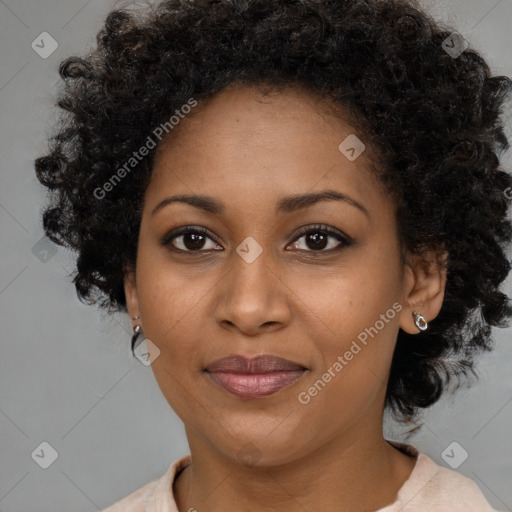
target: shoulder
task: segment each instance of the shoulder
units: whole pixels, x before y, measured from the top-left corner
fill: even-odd
[[[380,511],[383,512],[394,512],[398,509],[402,512],[412,512],[428,510],[430,512],[499,512],[492,508],[479,487],[473,480],[453,470],[440,466],[424,453],[418,453],[415,448],[408,446],[408,453],[417,452],[417,461],[409,478],[398,492],[396,502]]]
[[[107,508],[102,510],[101,512],[146,512],[146,506],[150,496],[154,494],[154,491],[157,480],[150,482],[127,496],[111,505]]]
[[[497,512],[490,505],[477,484],[469,478],[455,471],[439,466],[425,454],[421,454],[423,464],[427,464],[431,465],[435,473],[427,482],[421,498],[426,504],[432,503],[432,510],[445,510],[467,512]]]
[[[177,473],[190,463],[190,455],[186,455],[174,461],[169,467],[164,474],[157,479],[146,484],[100,512],[156,512],[160,510],[165,510],[171,512],[177,512],[176,506],[172,495],[171,486]]]

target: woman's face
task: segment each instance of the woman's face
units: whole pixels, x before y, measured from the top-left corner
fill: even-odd
[[[157,382],[169,404],[185,424],[191,447],[206,446],[233,460],[251,459],[260,465],[288,462],[341,439],[348,443],[364,436],[381,435],[383,406],[389,369],[399,327],[416,334],[411,314],[410,298],[421,304],[425,290],[415,290],[418,281],[409,266],[400,266],[394,204],[369,169],[365,151],[359,156],[339,144],[353,133],[350,127],[335,118],[320,115],[320,100],[307,93],[290,90],[263,97],[254,88],[237,86],[223,91],[189,118],[184,117],[170,139],[158,147],[152,178],[146,192],[140,231],[135,281],[127,278],[125,287],[130,315],[140,315],[145,337],[161,351],[152,366]],[[262,385],[262,396],[241,377],[223,375],[241,394],[232,393],[219,385],[205,369],[219,359],[237,354],[249,358],[262,354],[273,355],[297,363],[305,371],[273,375],[278,379],[289,374],[288,385],[272,393]],[[180,195],[209,197],[209,204],[176,201],[161,205],[168,197]],[[179,233],[173,238],[167,236],[186,225],[207,230],[205,236]],[[336,192],[342,199],[291,199],[327,191]],[[417,307],[426,317],[438,313]],[[312,228],[309,236],[299,233],[304,228]]]

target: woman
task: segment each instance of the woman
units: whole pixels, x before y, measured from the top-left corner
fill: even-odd
[[[499,112],[512,86],[509,78],[492,76],[483,57],[409,1],[211,0],[168,0],[140,11],[111,11],[98,37],[98,47],[84,58],[72,57],[61,63],[60,74],[66,83],[58,105],[67,111],[47,155],[36,160],[37,177],[54,195],[43,216],[47,237],[78,252],[75,286],[82,300],[129,313],[133,323],[132,351],[151,366],[162,393],[184,423],[191,454],[173,462],[165,474],[107,508],[106,512],[273,510],[374,511],[493,511],[477,484],[458,473],[441,467],[411,445],[384,439],[381,425],[385,408],[403,423],[419,426],[419,412],[437,402],[450,379],[473,371],[475,355],[492,347],[491,326],[505,326],[512,313],[507,297],[499,288],[511,268],[506,255],[512,231],[507,215],[512,179],[500,166],[499,155],[508,146]]]

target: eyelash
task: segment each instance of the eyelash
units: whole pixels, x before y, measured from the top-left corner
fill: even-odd
[[[306,235],[319,233],[327,235],[336,239],[341,244],[334,249],[322,250],[311,250],[297,249],[298,251],[312,253],[316,255],[320,253],[328,254],[342,250],[342,249],[353,245],[354,241],[349,237],[325,225],[319,224],[302,228],[296,235],[292,242],[293,244]],[[191,233],[209,238],[217,244],[221,245],[216,238],[209,235],[207,229],[203,227],[185,226],[165,235],[160,242],[162,246],[171,246],[173,252],[192,253],[199,253],[212,251],[203,249],[195,250],[185,250],[174,247],[171,242],[176,238],[182,235]],[[215,252],[217,249],[213,249]]]

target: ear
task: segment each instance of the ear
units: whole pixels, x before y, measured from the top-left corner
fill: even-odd
[[[140,315],[140,312],[138,298],[136,285],[135,272],[133,271],[128,271],[125,276],[124,283],[124,289],[126,300],[126,304],[128,312],[131,318]]]
[[[440,313],[444,297],[447,276],[446,265],[448,253],[443,249],[438,251],[432,250],[419,255],[410,256],[409,261],[405,264],[404,287],[405,298],[400,316],[400,328],[410,334],[416,334],[421,331],[415,326],[413,312],[421,313],[427,322],[432,321]]]

